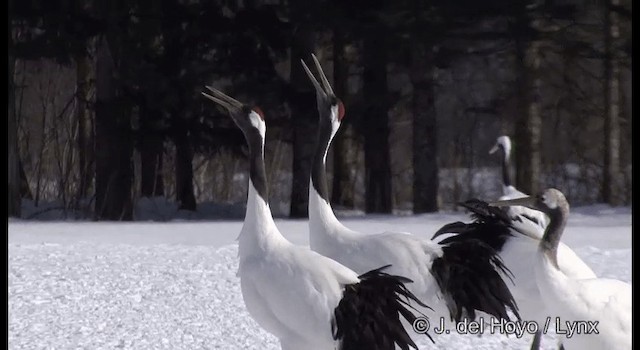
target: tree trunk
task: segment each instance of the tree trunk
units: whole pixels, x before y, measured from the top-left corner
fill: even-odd
[[[364,41],[364,50],[363,95],[365,103],[365,114],[367,118],[367,123],[364,129],[365,175],[365,209],[367,213],[392,213],[392,191],[390,163],[388,113],[389,108],[387,82],[387,64],[385,36],[385,31],[381,30],[370,34]]]
[[[163,165],[163,140],[161,136],[154,133],[153,133],[142,136],[140,147],[141,165],[141,196],[145,197],[164,196],[164,186],[162,173]]]
[[[106,38],[102,38],[97,51],[96,74],[97,81],[96,92],[95,156],[96,166],[95,182],[96,190],[95,215],[98,220],[132,220],[132,197],[131,193],[133,173],[132,158],[132,145],[130,125],[130,109],[126,105],[120,93],[115,76],[114,60]]]
[[[179,209],[194,211],[196,210],[196,202],[194,193],[193,178],[193,152],[189,140],[187,126],[185,125],[186,121],[180,120],[177,124],[173,140],[176,148],[175,165],[175,176],[176,200],[179,204]],[[179,116],[174,116],[174,118],[182,118]]]
[[[357,163],[357,145],[355,141],[355,136],[349,118],[345,118],[342,122],[341,128],[333,141],[333,180],[331,202],[332,206],[353,209],[355,204],[355,173],[354,168]],[[334,80],[333,87],[335,93],[343,102],[346,107],[348,99],[348,64],[345,60],[344,52],[345,44],[345,36],[339,27],[334,28],[333,45]]]
[[[33,195],[29,184],[28,179],[24,170],[23,164],[21,160],[22,159],[19,159],[19,163],[20,181],[21,185],[20,186],[20,194],[21,198],[30,199],[28,200],[33,200]]]
[[[15,64],[15,58],[12,47],[11,26],[11,21],[9,21],[9,35],[8,74],[8,129],[7,127],[8,136],[8,217],[21,217],[21,200],[20,191],[21,187],[20,174],[20,168],[18,144],[18,132],[15,110],[14,70]]]
[[[413,87],[412,105],[413,117],[413,213],[436,212],[438,209],[438,190],[439,186],[437,152],[437,132],[434,90],[434,75],[433,56],[429,55],[424,44],[414,43],[411,68],[411,79]]]
[[[144,120],[152,121],[159,118],[151,113],[156,113],[143,106],[140,107],[141,119],[143,122],[143,127],[141,130],[139,142],[139,148],[141,164],[141,196],[145,197],[164,196],[164,186],[162,168],[163,170],[163,155],[164,147],[162,135],[156,130],[149,126],[149,122],[144,122]]]
[[[523,34],[533,32],[527,15],[523,15],[521,19],[522,25],[520,32],[516,40],[516,63],[518,67],[518,77],[517,86],[520,115],[515,126],[515,142],[513,148],[515,154],[516,174],[516,187],[524,193],[533,194],[538,193],[538,186],[541,173],[540,143],[541,137],[540,92],[540,85],[539,70],[540,62],[539,51],[540,41]]]
[[[308,195],[312,160],[314,151],[316,130],[318,119],[315,96],[311,83],[302,68],[300,61],[302,59],[309,63],[310,55],[314,50],[315,37],[307,19],[308,14],[302,2],[293,1],[291,5],[292,18],[297,18],[299,21],[293,36],[290,73],[290,81],[293,93],[290,100],[291,105],[293,132],[292,183],[290,209],[290,217],[299,218],[308,216]]]
[[[75,56],[76,66],[76,104],[75,115],[77,126],[78,172],[79,180],[76,196],[76,208],[79,208],[80,201],[87,197],[92,180],[93,150],[93,124],[90,105],[89,107],[92,84],[92,60],[88,53],[82,53]],[[87,40],[87,49],[91,44],[91,40]]]
[[[619,184],[621,176],[620,171],[620,67],[618,58],[617,45],[619,37],[619,24],[616,12],[610,9],[614,6],[619,6],[619,0],[610,0],[606,2],[607,6],[605,14],[605,56],[604,67],[605,79],[604,92],[605,98],[604,107],[605,105],[604,116],[605,120],[604,127],[604,161],[603,184],[602,192],[604,201],[609,204],[615,206],[622,204],[622,199],[620,191],[621,186]]]

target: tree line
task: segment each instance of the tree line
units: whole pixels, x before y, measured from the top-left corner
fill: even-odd
[[[337,94],[347,106],[347,115],[331,149],[332,205],[372,213],[389,213],[401,207],[420,213],[437,211],[486,185],[474,170],[500,164],[484,150],[502,133],[513,137],[516,187],[530,194],[545,186],[579,182],[585,193],[572,195],[584,203],[605,202],[614,205],[630,203],[631,130],[630,123],[631,2],[626,0],[572,1],[453,0],[346,1],[328,0],[212,0],[48,1],[9,1],[8,41],[8,216],[21,216],[21,200],[59,201],[64,208],[98,220],[131,220],[139,197],[168,197],[182,210],[195,211],[204,197],[218,203],[242,196],[232,190],[245,153],[242,136],[224,112],[211,107],[199,94],[205,84],[214,84],[238,99],[259,105],[267,113],[270,178],[276,187],[285,183],[289,217],[305,217],[317,118],[314,92],[299,62],[314,52],[322,59]]]

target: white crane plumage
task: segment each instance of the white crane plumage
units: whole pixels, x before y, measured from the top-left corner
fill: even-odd
[[[507,265],[513,268],[517,286],[514,292],[516,298],[522,306],[523,316],[538,322],[545,322],[544,309],[535,281],[527,278],[532,272],[533,256],[528,253],[535,248],[532,244],[542,239],[544,231],[549,221],[543,212],[526,207],[513,205],[505,208],[506,212],[512,220],[512,224],[520,231],[535,239],[535,242],[520,236],[515,236],[511,238],[501,254]],[[527,197],[528,195],[515,188],[512,184],[510,172],[510,161],[512,145],[510,137],[503,134],[497,138],[496,143],[490,150],[489,155],[501,150],[502,154],[501,168],[502,172],[502,195],[498,200],[507,200]],[[579,278],[596,277],[593,272],[567,245],[561,244],[560,246],[562,265],[569,275]],[[536,332],[530,349],[538,349],[541,339],[541,332]]]
[[[510,173],[510,160],[512,144],[509,136],[504,135],[498,137],[495,144],[488,153],[492,154],[500,150],[503,152],[502,165],[502,177],[503,181],[502,188],[503,195],[498,200],[506,200],[527,197],[528,195],[515,188],[512,184]],[[529,220],[522,223],[534,226],[533,232],[537,231],[535,226],[538,226],[543,232],[548,222],[548,220],[544,214],[536,210],[521,206],[512,206],[507,209],[508,214],[513,217],[519,216],[523,219],[527,219]]]
[[[446,234],[462,235],[482,240],[497,250],[505,265],[513,274],[513,284],[511,291],[518,305],[521,317],[525,321],[535,321],[539,327],[539,331],[535,334],[530,349],[539,349],[543,326],[554,310],[547,307],[541,290],[534,277],[536,257],[539,243],[544,234],[544,230],[538,226],[531,224],[530,220],[512,211],[490,206],[486,202],[475,199],[471,199],[459,204],[469,210],[474,219],[472,223],[455,222],[444,226],[435,233],[433,238]],[[589,266],[581,260],[573,250],[563,243],[559,241],[558,250],[558,263],[563,272],[568,276],[578,279],[596,278],[595,274]]]
[[[476,311],[485,312],[499,318],[510,319],[509,310],[518,316],[517,306],[502,276],[508,272],[492,248],[479,239],[455,238],[441,244],[405,232],[363,233],[354,231],[341,224],[336,217],[329,202],[326,177],[326,158],[328,147],[339,128],[344,114],[344,105],[335,95],[316,57],[312,55],[322,83],[317,80],[302,60],[302,64],[316,90],[317,104],[319,115],[318,137],[312,167],[309,190],[309,221],[311,249],[331,258],[358,272],[367,271],[385,261],[391,265],[389,272],[409,277],[414,282],[407,287],[416,295],[433,307],[437,316],[450,316],[451,320],[460,321],[464,317],[474,318]]]
[[[560,318],[561,326],[567,329],[569,325],[577,325],[586,326],[581,329],[582,333],[574,334],[570,337],[563,338],[563,343],[567,349],[631,349],[632,331],[631,327],[632,315],[632,289],[629,283],[613,279],[599,278],[594,276],[578,277],[565,271],[561,257],[561,245],[560,240],[568,219],[570,208],[569,204],[562,192],[552,188],[543,191],[536,196],[500,201],[491,204],[499,206],[521,205],[544,212],[551,219],[540,242],[534,263],[536,281],[542,297],[548,309],[553,311]]]
[[[268,195],[264,161],[264,145],[266,126],[262,112],[257,108],[251,108],[213,88],[207,87],[210,93],[202,93],[205,97],[224,107],[244,134],[249,147],[250,176],[245,220],[239,236],[239,266],[238,275],[241,281],[241,291],[248,311],[260,326],[277,337],[283,350],[316,349],[322,350],[373,349],[395,349],[396,345],[402,349],[417,348],[403,327],[401,318],[412,323],[415,318],[409,303],[422,304],[403,285],[411,281],[402,277],[389,275],[382,271],[386,266],[360,275],[335,261],[303,247],[294,245],[284,238],[274,223],[268,203]]]

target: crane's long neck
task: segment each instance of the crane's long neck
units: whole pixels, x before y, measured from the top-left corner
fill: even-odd
[[[285,240],[276,228],[268,202],[268,192],[266,175],[264,161],[264,139],[256,139],[249,140],[249,155],[250,167],[249,171],[250,177],[249,181],[247,205],[244,223],[239,238],[239,254],[241,259],[258,251],[264,251],[271,243]]]
[[[319,196],[327,202],[329,202],[328,187],[326,173],[326,159],[329,146],[335,134],[332,129],[331,124],[326,122],[321,121],[319,124],[318,138],[314,155],[311,173],[311,185]]]
[[[569,212],[569,208],[559,207],[548,213],[550,220],[540,243],[540,249],[544,255],[548,258],[551,263],[555,268],[559,269],[557,258],[557,253],[560,240],[567,222]]]
[[[249,167],[250,181],[253,185],[256,191],[256,196],[259,196],[264,202],[268,203],[269,198],[266,174],[264,160],[264,138],[251,138],[249,142]]]
[[[511,186],[511,179],[509,170],[510,162],[510,149],[506,148],[503,147],[504,156],[503,158],[502,165],[502,169],[503,183],[505,188]]]
[[[325,119],[320,121],[317,142],[313,160],[309,190],[309,214],[310,236],[310,243],[313,249],[320,236],[340,234],[336,231],[347,231],[345,230],[334,230],[345,228],[336,218],[329,201],[329,196],[326,172],[326,159],[329,146],[338,129],[329,120]]]

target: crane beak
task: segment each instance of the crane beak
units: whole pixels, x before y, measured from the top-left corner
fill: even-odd
[[[301,60],[302,65],[307,75],[311,81],[318,94],[326,98],[328,96],[334,96],[334,94],[331,86],[327,79],[317,58],[313,53],[312,57],[322,83],[322,86],[317,80],[303,60]]]
[[[315,54],[312,53],[312,57],[313,59],[320,76],[325,92],[330,96],[334,96],[334,94],[331,86],[327,79],[321,66],[318,60],[315,55]]]
[[[322,95],[324,96],[325,94],[322,88],[319,83],[303,60],[301,58],[301,63],[307,75],[311,81],[317,93]]]
[[[499,149],[499,145],[497,144],[495,144],[491,149],[489,152],[489,154],[493,154],[494,153]]]
[[[535,209],[534,205],[537,198],[533,197],[529,196],[530,197],[516,198],[518,199],[503,200],[490,203],[488,205],[500,207],[513,206],[525,206],[530,208]]]
[[[229,112],[234,113],[238,111],[242,108],[243,104],[242,103],[227,95],[216,89],[209,86],[205,87],[212,93],[210,94],[202,91],[202,95],[228,110]]]

